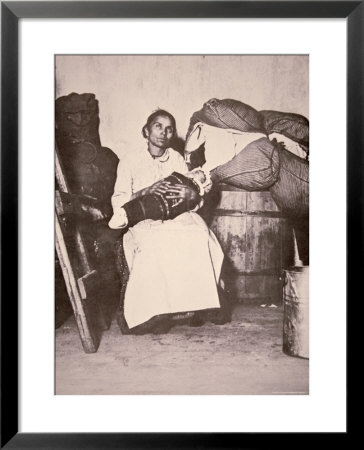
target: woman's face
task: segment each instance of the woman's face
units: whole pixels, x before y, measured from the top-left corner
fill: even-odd
[[[175,132],[173,124],[170,118],[165,116],[157,116],[151,123],[145,131],[147,135],[149,142],[151,145],[160,149],[164,149],[168,148],[170,144]]]

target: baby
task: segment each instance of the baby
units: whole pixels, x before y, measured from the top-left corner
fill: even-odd
[[[201,168],[197,168],[185,174],[174,172],[163,180],[169,182],[171,189],[164,194],[157,193],[142,195],[133,199],[126,203],[118,211],[114,211],[114,215],[109,222],[109,227],[116,229],[130,227],[145,219],[160,220],[167,220],[172,219],[185,212],[199,209],[203,204],[203,198],[204,194],[210,191],[212,185],[209,176]],[[173,193],[173,187],[177,185],[182,185],[190,188],[191,192],[190,198],[187,200],[181,198],[177,198]]]

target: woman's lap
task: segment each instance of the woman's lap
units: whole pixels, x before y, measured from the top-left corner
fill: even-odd
[[[219,274],[221,261],[215,262],[217,267],[213,267],[209,245],[209,230],[201,218],[195,214],[188,213],[176,221],[167,221],[163,223],[141,223],[131,229],[124,237],[124,248],[130,271],[130,275],[125,295],[125,316],[128,324],[133,328],[148,321],[152,317],[173,313],[220,307],[216,286],[216,270]]]

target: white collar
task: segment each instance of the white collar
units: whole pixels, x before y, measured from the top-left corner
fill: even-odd
[[[169,159],[170,155],[170,148],[167,148],[164,153],[160,156],[158,157],[154,157],[150,154],[148,150],[147,151],[150,157],[154,158],[152,159],[161,162],[165,162]]]

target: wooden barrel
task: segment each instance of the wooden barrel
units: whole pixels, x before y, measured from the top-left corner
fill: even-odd
[[[308,301],[309,297],[309,266],[294,267],[289,270],[283,270],[284,277],[283,299],[284,303],[283,332],[283,352],[291,356],[297,356],[305,358],[309,358],[309,305]]]
[[[226,288],[235,299],[239,301],[253,300],[268,304],[282,304],[282,284],[280,280],[281,270],[284,266],[282,262],[282,233],[284,220],[269,191],[259,191],[251,192],[225,185],[218,185],[219,194],[212,212],[212,218],[208,222],[220,243],[225,255],[222,275]]]

